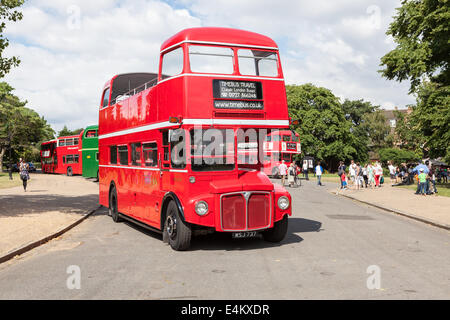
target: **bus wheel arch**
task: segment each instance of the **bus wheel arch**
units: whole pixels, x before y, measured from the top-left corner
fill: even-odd
[[[180,213],[180,216],[184,223],[185,222],[184,211],[181,202],[174,192],[167,192],[164,196],[162,201],[161,208],[161,215],[160,226],[162,231],[164,228],[164,224],[166,219],[167,207],[171,201],[174,201]]]
[[[161,208],[161,228],[163,235],[163,242],[168,243],[174,250],[179,251],[187,250],[189,248],[192,235],[191,225],[184,220],[184,213],[180,202],[174,193],[169,193],[165,195]]]
[[[114,182],[112,181],[110,185],[109,191],[108,202],[108,213],[112,218],[114,222],[121,222],[121,218],[120,218],[118,210],[117,191],[116,187]]]

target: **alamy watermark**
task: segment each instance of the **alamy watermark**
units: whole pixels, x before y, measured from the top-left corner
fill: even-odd
[[[67,267],[66,272],[66,273],[70,275],[67,279],[66,281],[66,285],[69,290],[72,290],[77,289],[77,290],[81,289],[81,270],[79,266],[75,265],[71,265]]]
[[[369,290],[377,289],[377,290],[381,289],[381,269],[379,266],[375,265],[371,265],[367,267],[366,272],[366,273],[371,275],[366,279],[366,285]]]
[[[75,5],[71,5],[67,8],[66,12],[68,15],[66,22],[66,25],[69,30],[77,30],[81,29],[81,9],[79,6]]]

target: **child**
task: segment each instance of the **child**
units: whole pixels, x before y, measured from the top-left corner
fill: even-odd
[[[424,195],[425,197],[426,191],[426,186],[427,174],[424,173],[424,169],[422,167],[420,170],[420,175],[419,173],[418,178],[420,185],[420,194]]]
[[[348,182],[347,184],[347,178],[345,173],[344,172],[341,176],[342,183],[343,189],[348,189],[347,186]]]

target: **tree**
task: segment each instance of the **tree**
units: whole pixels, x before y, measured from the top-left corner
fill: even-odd
[[[377,152],[379,149],[392,146],[394,138],[391,134],[391,129],[387,122],[382,110],[378,109],[371,113],[367,113],[363,115],[364,127],[368,134],[370,143],[371,150]]]
[[[38,148],[40,141],[54,139],[54,131],[43,117],[41,117],[33,110],[25,107],[27,101],[23,102],[16,96],[12,94],[13,88],[3,81],[0,85],[0,168],[3,168],[3,159],[8,148],[14,149],[14,155],[22,155],[30,152],[30,148]]]
[[[361,99],[352,101],[346,99],[342,105],[342,108],[345,115],[346,119],[350,121],[351,125],[351,131],[355,139],[354,149],[355,147],[357,154],[356,161],[365,162],[368,160],[368,153],[370,150],[370,142],[371,124],[368,120],[367,115],[369,115],[379,108],[378,106],[374,106],[369,102],[365,102]]]
[[[404,0],[388,30],[387,34],[392,36],[398,46],[381,58],[381,65],[385,67],[380,71],[386,79],[401,81],[410,80],[410,93],[417,94],[417,104],[411,115],[411,120],[424,138],[424,151],[434,157],[445,156],[447,161],[450,162],[450,139],[448,129],[450,125],[450,105],[449,101],[450,83],[450,34],[449,30],[450,20],[450,0]]]
[[[3,32],[6,27],[6,23],[5,20],[12,21],[16,21],[21,20],[23,16],[21,12],[12,9],[20,7],[24,2],[24,0],[2,0],[0,3],[0,21],[1,19],[0,28],[0,78],[2,78],[9,72],[11,68],[19,65],[20,61],[17,57],[13,57],[9,58],[3,57],[2,52],[7,48],[9,44],[9,40],[3,36]]]
[[[418,125],[410,115],[403,113],[395,109],[394,114],[396,118],[395,137],[395,145],[400,148],[404,150],[412,151],[420,158],[424,157],[423,147],[425,142],[424,138],[421,133]]]
[[[414,162],[418,161],[420,158],[417,154],[412,151],[404,150],[396,148],[384,148],[379,150],[380,159],[383,164],[386,165],[388,161],[392,161],[395,165],[400,165],[401,163],[405,163]]]
[[[81,133],[82,130],[83,132],[83,128],[81,128],[73,130],[68,129],[66,125],[65,125],[62,130],[58,132],[58,137],[68,136],[77,135]]]
[[[354,136],[350,133],[351,123],[346,119],[338,98],[332,94],[331,90],[321,87],[317,87],[311,84],[298,85],[290,85],[286,86],[286,90],[290,116],[294,119],[299,119],[300,123],[293,127],[300,135],[303,153],[324,161],[330,169],[336,169],[339,161],[354,159],[357,155],[357,151],[354,147],[355,141]]]

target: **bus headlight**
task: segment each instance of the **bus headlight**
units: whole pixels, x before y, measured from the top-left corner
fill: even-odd
[[[203,201],[197,201],[195,205],[195,211],[198,215],[203,216],[207,214],[208,212],[208,206],[207,202]]]
[[[278,207],[282,210],[287,210],[285,209],[289,208],[290,203],[288,197],[284,196],[281,196],[278,200]]]

